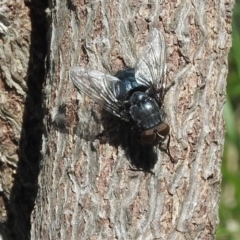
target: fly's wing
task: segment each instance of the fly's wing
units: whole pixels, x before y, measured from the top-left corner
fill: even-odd
[[[135,75],[136,81],[140,84],[148,87],[152,87],[164,93],[166,70],[166,47],[164,35],[160,31],[155,28],[153,28],[149,34],[149,38],[147,44],[143,49],[143,53],[138,60],[135,67]]]
[[[117,78],[107,74],[105,74],[99,71],[86,69],[81,67],[74,67],[70,69],[70,77],[72,81],[78,90],[88,96],[94,101],[98,104],[102,106],[108,111],[117,116],[121,118],[124,118],[121,113],[120,109],[121,103],[117,100],[115,92],[116,83],[121,80]]]

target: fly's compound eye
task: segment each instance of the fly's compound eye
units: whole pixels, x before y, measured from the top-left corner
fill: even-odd
[[[162,124],[158,125],[156,129],[155,128],[156,133],[160,138],[164,140],[166,137],[167,136],[169,135],[170,129],[169,125],[165,123],[160,123]]]
[[[146,130],[140,135],[141,141],[141,143],[146,144],[154,145],[156,140],[156,133],[152,130],[154,129],[149,129],[151,130]]]
[[[158,127],[152,129],[146,130],[140,135],[141,138],[141,142],[144,144],[156,145],[160,142],[163,142],[169,134],[170,130],[170,126],[165,123],[161,123],[161,124],[157,126]]]
[[[160,143],[160,146],[164,142],[167,136],[168,136],[168,139],[165,151],[168,155],[170,158],[172,163],[175,163],[176,162],[173,157],[172,157],[169,149],[170,141],[170,129],[169,125],[168,125],[165,123],[161,123],[156,129],[155,131],[157,131],[156,134],[158,137],[158,139],[156,139],[156,142]]]

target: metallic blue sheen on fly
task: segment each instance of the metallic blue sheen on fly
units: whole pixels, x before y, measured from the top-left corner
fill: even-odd
[[[120,101],[124,101],[126,97],[132,90],[141,86],[142,85],[138,84],[135,78],[135,70],[133,69],[127,69],[117,73],[115,76],[122,81],[118,81],[115,85],[116,98]]]
[[[169,154],[170,127],[164,122],[165,112],[164,114],[163,103],[164,97],[167,90],[166,85],[166,48],[164,35],[160,31],[155,28],[153,28],[149,34],[149,37],[146,45],[143,50],[143,54],[138,58],[134,68],[120,71],[114,76],[109,75],[96,70],[88,69],[81,67],[73,67],[70,71],[70,78],[79,91],[89,96],[89,97],[114,115],[131,124],[133,130],[139,138],[142,144],[155,145],[163,143],[168,135],[168,141],[167,150]]]

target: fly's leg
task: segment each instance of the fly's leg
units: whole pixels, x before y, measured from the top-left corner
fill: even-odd
[[[162,142],[160,142],[159,146],[161,150],[165,152],[169,157],[171,162],[174,163],[176,163],[176,161],[172,156],[170,152],[170,147],[169,149],[170,143],[170,133],[168,136],[168,140],[166,145]],[[164,149],[163,147],[164,145]]]
[[[114,126],[111,126],[105,130],[100,133],[96,135],[94,139],[99,139],[106,135],[107,133],[117,127],[113,125]]]

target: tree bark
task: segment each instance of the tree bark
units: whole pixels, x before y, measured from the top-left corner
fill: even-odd
[[[231,43],[231,17],[233,5],[232,0],[208,1],[141,1],[108,1],[104,0],[94,1],[57,0],[49,2],[49,7],[46,11],[50,26],[48,35],[49,47],[46,65],[47,76],[43,94],[44,124],[42,139],[42,156],[35,207],[31,217],[31,239],[210,239],[214,239],[218,221],[218,211],[221,177],[220,169],[224,138],[223,105],[225,101],[227,66],[227,57]],[[167,83],[175,83],[167,93],[164,102],[168,123],[171,129],[170,151],[176,163],[172,163],[166,153],[156,148],[154,153],[141,147],[129,137],[128,128],[119,128],[108,133],[105,141],[93,140],[93,136],[109,126],[109,118],[105,121],[101,121],[100,108],[85,96],[77,93],[68,76],[70,67],[81,65],[113,74],[125,67],[134,67],[135,61],[145,44],[149,30],[155,26],[165,35],[167,46]],[[132,166],[139,167],[144,171],[131,171]],[[35,157],[29,153],[28,157],[31,161]],[[22,138],[24,143],[32,138]],[[145,165],[151,170],[145,172]],[[37,107],[33,113],[38,113]],[[33,170],[38,174],[38,169]]]
[[[47,50],[47,44],[46,37],[47,29],[45,11],[47,4],[47,0],[37,1],[39,0],[25,1],[4,0],[0,2],[0,112],[0,152],[1,156],[0,161],[0,239],[29,239],[30,235],[30,217],[34,204],[38,187],[37,183],[39,171],[39,167],[40,153],[42,142],[43,116],[42,111],[42,85],[45,75],[45,61]]]
[[[56,1],[50,10],[51,20],[51,36],[49,56],[49,70],[45,91],[45,106],[47,114],[45,119],[46,133],[43,139],[43,168],[39,177],[39,191],[35,210],[32,216],[32,239],[115,239],[213,239],[218,223],[218,207],[221,177],[220,169],[224,138],[224,127],[222,111],[225,98],[227,67],[227,56],[230,44],[232,2],[226,1],[200,1],[164,2],[154,1],[150,3],[129,1],[88,1]],[[171,149],[173,158],[177,160],[176,164],[171,163],[168,156],[158,150],[158,159],[152,170],[154,174],[146,174],[140,171],[129,171],[129,162],[122,148],[108,143],[102,144],[98,141],[86,141],[83,136],[90,134],[96,129],[94,117],[95,107],[81,95],[77,95],[67,73],[71,66],[84,65],[99,70],[108,69],[112,74],[126,66],[134,66],[136,58],[144,44],[149,29],[155,26],[165,33],[168,49],[167,55],[168,71],[168,83],[175,80],[175,84],[169,91],[165,99],[167,118],[171,128]],[[55,131],[49,119],[58,126],[67,124],[67,131]],[[82,134],[74,132],[77,123],[79,130]]]

